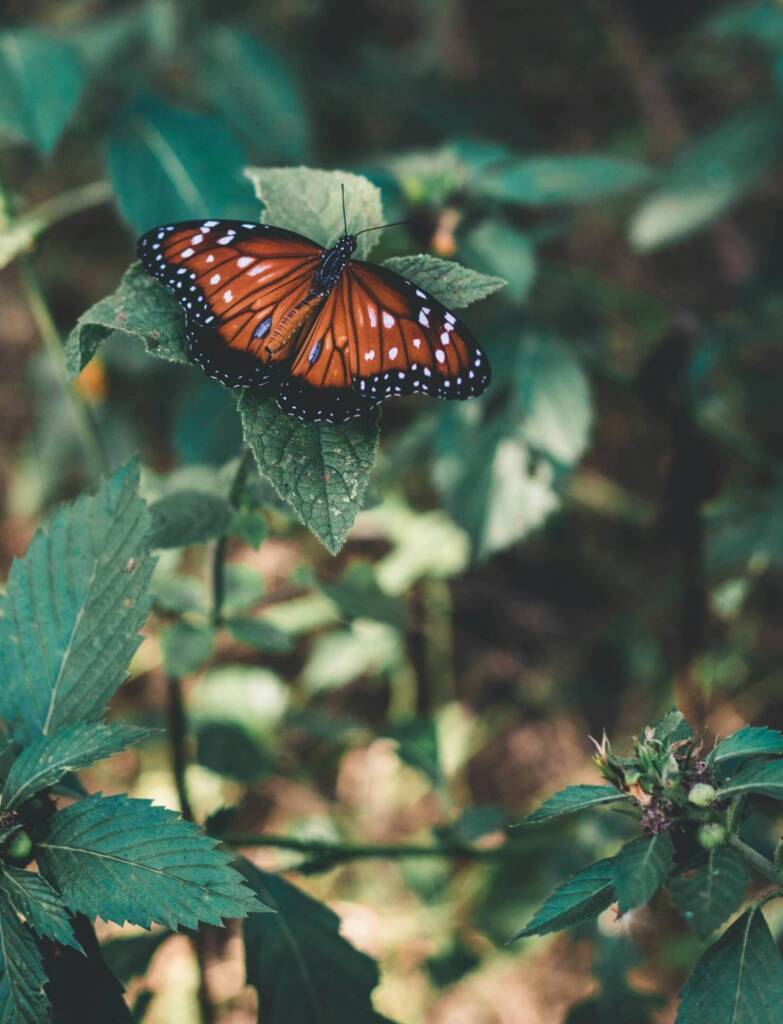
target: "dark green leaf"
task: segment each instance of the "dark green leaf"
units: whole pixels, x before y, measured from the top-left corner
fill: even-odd
[[[18,914],[22,915],[39,936],[83,952],[82,947],[74,933],[69,914],[59,895],[40,874],[4,865],[0,871],[0,885],[9,903]]]
[[[762,763],[752,763],[747,765],[721,785],[719,792],[721,797],[738,795],[744,793],[759,793],[783,801],[783,761],[778,760]]]
[[[756,727],[746,726],[720,742],[714,749],[710,756],[710,763],[719,764],[724,761],[736,758],[747,758],[759,756],[776,756],[783,755],[783,733],[764,727]]]
[[[293,644],[290,635],[262,619],[242,618],[235,618],[226,623],[227,628],[236,641],[259,650],[275,653],[284,653],[292,649]]]
[[[393,257],[384,261],[383,265],[427,291],[436,299],[449,308],[461,308],[487,297],[505,286],[506,282],[503,278],[480,273],[453,261],[440,259],[426,254]]]
[[[649,168],[644,164],[624,158],[598,155],[576,155],[569,156],[521,158],[492,166],[473,179],[470,186],[473,191],[502,201],[532,206],[540,206],[592,202],[620,193],[639,188],[648,183],[652,176]]]
[[[443,785],[444,780],[440,760],[440,754],[436,724],[432,718],[414,719],[397,723],[389,730],[388,735],[397,742],[397,754],[403,762],[421,771],[435,787]]]
[[[0,1024],[47,1024],[49,1003],[44,990],[47,980],[40,951],[30,929],[20,921],[15,910],[11,907],[4,896],[0,895]]]
[[[686,876],[673,877],[668,883],[675,903],[685,919],[701,937],[706,938],[732,914],[736,911],[742,902],[748,882],[748,872],[742,857],[726,844],[710,851],[707,864]]]
[[[105,481],[96,496],[84,495],[71,506],[60,509],[45,532],[38,530],[24,558],[13,563],[0,616],[0,712],[7,723],[12,723],[20,741],[30,741],[42,733],[50,734],[70,724],[98,719],[123,680],[132,654],[140,642],[138,632],[145,621],[150,602],[147,588],[155,561],[148,554],[149,516],[145,505],[138,495],[139,466],[132,462]]]
[[[230,864],[230,858],[216,848],[216,842],[176,814],[144,800],[132,800],[124,796],[102,797],[98,793],[58,811],[48,823],[47,831],[36,847],[40,869],[58,889],[68,907],[92,919],[98,916],[118,923],[131,922],[148,928],[153,921],[173,927],[195,927],[201,921],[219,926],[224,918],[244,917],[258,906],[256,901]]]
[[[181,678],[187,676],[201,668],[212,654],[215,638],[215,630],[209,627],[197,626],[185,621],[177,621],[162,631],[161,638],[165,671],[169,675]]]
[[[664,832],[651,837],[641,836],[625,844],[613,861],[614,869],[614,881],[620,912],[624,913],[650,900],[665,879],[671,869],[673,858],[673,846],[668,834]]]
[[[180,490],[166,496],[149,506],[152,519],[151,548],[184,547],[205,542],[223,535],[231,528],[234,517],[234,510],[224,498],[214,494],[192,490]]]
[[[526,299],[534,280],[536,267],[535,248],[529,237],[509,223],[495,219],[486,219],[470,231],[465,239],[462,249],[465,258],[487,273],[499,274],[507,280],[506,295],[520,304]]]
[[[379,981],[376,963],[349,944],[339,933],[339,919],[331,910],[277,876],[265,873],[244,860],[241,869],[252,888],[264,903],[275,910],[275,914],[252,914],[244,924],[247,979],[258,990],[260,1018],[267,1024],[384,1024],[384,1019],[373,1010],[371,993]]]
[[[536,810],[524,818],[518,825],[533,824],[554,819],[563,815],[606,804],[629,799],[626,795],[611,786],[601,785],[576,785],[557,792]]]
[[[268,527],[266,518],[262,512],[247,508],[239,510],[236,514],[232,526],[232,531],[246,543],[257,551],[268,535]]]
[[[683,988],[676,1024],[703,1024],[706,1020],[713,1024],[779,1024],[781,1007],[783,1003],[783,967],[777,947],[760,909],[756,907],[746,911],[700,959]]]
[[[605,859],[591,864],[577,872],[555,890],[538,910],[528,924],[513,939],[544,934],[566,928],[595,917],[608,907],[614,899],[614,867],[612,859]]]
[[[400,598],[387,594],[379,587],[373,566],[362,562],[353,562],[346,570],[342,577],[334,583],[321,584],[321,589],[337,606],[342,616],[349,621],[359,618],[369,618],[399,628],[404,628],[407,622],[407,607]]]
[[[104,961],[92,925],[81,916],[76,916],[73,921],[77,939],[85,951],[86,956],[69,948],[56,947],[48,943],[45,952],[45,967],[50,980],[48,991],[53,1007],[50,1024],[133,1024],[134,1019],[123,997],[123,988]]]

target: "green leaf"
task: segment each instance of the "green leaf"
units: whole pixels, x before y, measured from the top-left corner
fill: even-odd
[[[261,398],[246,390],[238,402],[245,440],[252,449],[259,469],[294,513],[334,555],[340,548],[363,503],[379,437],[379,422],[377,413],[345,424],[306,423],[281,412],[273,399]]]
[[[184,547],[205,542],[221,536],[228,532],[234,520],[234,509],[224,498],[214,494],[192,490],[180,490],[168,495],[151,505],[152,528],[150,546],[154,548]]]
[[[148,927],[154,921],[172,928],[196,926],[200,921],[220,926],[223,918],[245,917],[258,904],[215,841],[171,811],[148,802],[120,795],[105,798],[97,793],[57,812],[48,822],[47,831],[37,844],[37,859],[42,872],[57,887],[68,907],[92,919],[98,917],[121,924],[126,921]]]
[[[384,261],[383,265],[427,291],[435,298],[449,308],[460,308],[485,298],[504,287],[507,282],[501,277],[480,273],[453,261],[441,259],[425,254],[393,257]]]
[[[121,213],[138,234],[157,225],[204,217],[245,219],[254,212],[251,194],[241,177],[244,160],[242,150],[220,121],[189,111],[169,106],[153,98],[143,98],[114,118],[108,145],[108,169]]]
[[[777,947],[760,909],[756,906],[745,912],[700,959],[683,988],[676,1024],[703,1024],[707,1020],[713,1024],[778,1024],[783,1003],[783,967]]]
[[[574,812],[628,799],[628,797],[612,786],[600,785],[576,785],[557,792],[536,810],[524,818],[518,825],[536,824],[543,821],[547,821]]]
[[[373,566],[363,562],[354,562],[349,565],[341,578],[334,583],[321,583],[321,589],[336,605],[344,619],[352,621],[358,618],[369,618],[401,629],[405,627],[408,621],[407,608],[404,602],[398,597],[387,594],[379,587]]]
[[[291,163],[304,159],[308,148],[310,132],[305,112],[293,78],[277,55],[250,34],[212,22],[200,39],[200,75],[207,101],[217,107],[242,137],[266,159],[280,159]]]
[[[91,722],[77,724],[61,729],[53,735],[42,736],[25,747],[13,764],[6,779],[0,800],[0,807],[4,811],[12,810],[42,790],[51,787],[66,774],[86,767],[150,736],[151,730],[130,726],[101,724]]]
[[[84,73],[77,54],[71,46],[33,29],[0,32],[0,134],[27,141],[46,155],[54,149],[78,103],[84,86]]]
[[[252,914],[244,924],[247,980],[258,990],[260,1019],[266,1024],[384,1024],[384,1019],[373,1010],[371,994],[379,979],[377,966],[371,958],[355,949],[339,933],[339,918],[329,909],[279,877],[262,871],[246,861],[241,861],[241,870],[251,887],[264,903],[276,910],[275,914]]]
[[[42,732],[50,735],[70,724],[98,719],[124,678],[131,657],[141,641],[138,632],[146,618],[150,602],[148,586],[154,563],[148,552],[149,515],[138,493],[139,467],[133,462],[108,478],[95,496],[83,495],[73,505],[58,510],[46,532],[38,530],[23,559],[13,562],[0,615],[0,712],[21,743],[33,740]]]
[[[614,901],[614,867],[612,859],[604,859],[591,864],[577,872],[555,890],[540,907],[527,925],[512,938],[516,939],[545,934],[567,928],[595,917],[608,907]]]
[[[123,997],[123,988],[104,960],[92,926],[83,916],[76,916],[73,921],[76,936],[86,954],[79,953],[70,948],[47,945],[44,961],[45,969],[49,977],[48,993],[53,1007],[50,1024],[131,1024],[139,1019],[129,1009]]]
[[[761,763],[756,762],[745,766],[735,775],[727,779],[721,786],[719,790],[719,798],[746,793],[759,793],[783,801],[783,760]]]
[[[670,872],[673,859],[673,845],[667,833],[661,833],[651,837],[641,836],[625,844],[613,861],[614,867],[614,881],[620,912],[624,913],[650,900]]]
[[[338,237],[344,233],[341,186],[345,186],[346,218],[349,232],[354,233],[365,228],[376,227],[384,223],[380,190],[365,177],[347,172],[318,170],[306,167],[290,168],[267,168],[253,167],[246,170],[258,198],[265,206],[263,221],[298,232],[325,246],[332,245]],[[379,238],[379,232],[371,232],[357,239],[357,258],[366,258]]]
[[[399,633],[394,629],[382,623],[362,619],[354,622],[350,629],[332,631],[317,638],[302,672],[302,678],[309,693],[339,688],[364,675],[381,676],[395,668],[401,661],[402,651]]]
[[[15,911],[4,896],[0,896],[0,1023],[5,1024],[47,1024],[49,1003],[44,990],[47,980],[40,951],[30,929],[20,921]]]
[[[629,239],[638,251],[649,251],[678,240],[712,222],[746,194],[778,162],[783,146],[783,131],[781,127],[781,108],[775,104],[758,108],[744,110],[684,149],[674,161],[657,189],[641,203],[630,224]]]
[[[40,874],[4,865],[0,870],[0,886],[13,909],[25,918],[30,926],[39,936],[83,952],[82,947],[74,932],[67,909],[58,894]]]
[[[399,722],[392,726],[387,733],[397,744],[397,753],[401,761],[423,773],[436,788],[444,785],[444,777],[441,765],[440,749],[436,724],[432,718],[417,718]]]
[[[776,756],[783,755],[783,735],[778,731],[762,727],[745,726],[719,743],[713,750],[709,759],[711,764],[719,764],[724,761],[736,758],[747,758],[759,756]]]
[[[232,532],[257,551],[268,535],[268,527],[266,518],[262,512],[248,508],[242,508],[236,514],[232,526]]]
[[[473,179],[469,187],[476,193],[502,201],[537,207],[552,205],[592,202],[620,193],[639,188],[648,183],[652,176],[650,168],[639,162],[618,157],[595,155],[521,158],[492,166]]]
[[[258,618],[235,618],[226,622],[226,626],[233,637],[237,642],[246,645],[255,649],[272,653],[284,653],[291,650],[293,643],[289,634],[279,629],[270,623]]]
[[[704,939],[738,909],[743,900],[748,882],[748,872],[741,855],[726,845],[710,850],[707,864],[686,876],[673,877],[668,884],[676,905],[689,925]]]
[[[136,338],[144,344],[148,351],[161,358],[180,363],[188,363],[184,347],[185,322],[184,315],[176,302],[161,284],[149,276],[139,263],[133,263],[125,274],[117,290],[94,305],[82,315],[68,337],[65,348],[66,367],[70,379],[75,378],[90,361],[100,346],[115,332]]]
[[[535,278],[536,265],[534,244],[528,236],[509,223],[498,219],[486,218],[466,236],[461,250],[469,262],[474,263],[488,274],[502,273],[503,278],[507,279],[507,296],[519,304],[525,301]]]
[[[214,648],[215,632],[212,628],[194,625],[186,621],[177,621],[162,631],[161,638],[165,671],[168,675],[183,678],[197,671],[210,657]]]

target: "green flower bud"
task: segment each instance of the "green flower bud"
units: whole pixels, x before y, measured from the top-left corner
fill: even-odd
[[[718,823],[709,823],[701,826],[698,832],[698,840],[701,846],[708,851],[716,848],[725,842],[727,835],[725,827]]]
[[[691,788],[688,794],[688,799],[690,803],[702,808],[710,806],[715,800],[717,793],[714,787],[708,784],[702,783],[698,783]]]
[[[33,847],[33,843],[30,836],[23,830],[16,833],[8,842],[3,852],[5,857],[10,863],[22,865],[26,864],[31,858]]]

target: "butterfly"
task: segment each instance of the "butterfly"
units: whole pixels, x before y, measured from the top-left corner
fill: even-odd
[[[306,421],[338,423],[364,415],[390,396],[413,394],[460,400],[481,394],[490,382],[490,367],[486,356],[464,324],[424,289],[385,267],[353,259],[358,234],[344,233],[330,249],[292,231],[264,224],[208,219],[160,226],[145,233],[138,241],[138,254],[144,268],[173,294],[185,312],[187,353],[208,375],[229,386],[275,396],[281,410]]]

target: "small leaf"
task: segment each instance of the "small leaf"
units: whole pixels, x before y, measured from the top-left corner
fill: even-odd
[[[349,621],[359,618],[369,618],[401,629],[406,627],[408,618],[406,605],[400,598],[386,593],[379,587],[374,569],[369,563],[353,562],[346,570],[342,577],[336,582],[321,584],[321,589],[337,606],[342,617]]]
[[[487,297],[505,286],[507,282],[503,278],[480,273],[453,261],[441,259],[425,254],[393,257],[384,261],[383,265],[427,291],[448,308],[462,308]]]
[[[742,902],[748,882],[748,872],[741,855],[725,844],[710,851],[707,864],[687,876],[681,876],[670,879],[669,887],[676,905],[689,925],[703,938],[707,937],[732,914],[736,911]]]
[[[196,926],[200,921],[220,926],[224,918],[244,917],[259,905],[214,840],[173,812],[146,801],[120,796],[106,797],[96,794],[57,812],[49,821],[47,831],[36,847],[39,866],[71,909],[93,919],[97,916],[121,924],[126,921],[148,927],[154,921],[172,928]]]
[[[11,907],[4,895],[0,895],[0,1021],[4,1024],[46,1024],[49,1019],[48,1008],[49,1004],[44,989],[48,978],[44,971],[41,953],[30,929],[20,921],[15,910]]]
[[[0,886],[3,890],[8,901],[16,912],[24,917],[39,937],[49,939],[83,953],[83,949],[74,932],[67,909],[59,895],[40,874],[7,866],[0,868]]]
[[[614,900],[614,867],[612,859],[605,859],[591,864],[577,872],[555,890],[541,906],[527,925],[512,938],[516,939],[545,934],[567,928],[595,917],[608,907]]]
[[[435,787],[445,784],[441,763],[437,729],[435,721],[431,718],[420,718],[398,722],[388,730],[388,736],[397,742],[397,753],[400,760],[423,773]]]
[[[41,153],[48,154],[53,150],[78,104],[85,82],[83,69],[76,52],[71,46],[34,29],[0,32],[0,133],[32,143]]]
[[[721,785],[719,792],[719,798],[745,793],[759,793],[783,801],[783,761],[778,760],[762,763],[755,762],[747,765]]]
[[[0,802],[3,811],[11,810],[41,791],[52,786],[69,772],[80,770],[151,736],[151,730],[130,726],[93,723],[80,723],[60,730],[52,736],[43,736],[24,748],[13,764],[5,781]]]
[[[673,846],[667,833],[661,833],[651,837],[641,836],[625,844],[613,861],[614,867],[614,881],[620,912],[624,913],[650,900],[671,870],[673,858]]]
[[[279,495],[333,555],[340,549],[364,501],[379,435],[378,415],[374,414],[345,424],[306,423],[281,412],[273,399],[263,399],[247,390],[241,394],[238,406],[242,419],[245,441],[251,446],[260,471],[272,484]]]
[[[248,508],[242,508],[236,514],[232,526],[232,531],[247,544],[257,551],[268,535],[268,527],[266,518],[262,512]]]
[[[639,162],[618,157],[598,155],[576,155],[570,156],[520,158],[491,166],[473,179],[469,186],[473,191],[502,201],[537,207],[551,205],[592,202],[620,193],[639,188],[648,183],[652,175],[650,168]]]
[[[148,552],[149,518],[145,504],[138,495],[139,466],[133,462],[108,478],[95,496],[83,495],[72,505],[59,509],[46,531],[38,530],[23,559],[14,561],[9,574],[7,595],[0,605],[0,712],[7,723],[12,723],[19,742],[30,742],[43,732],[49,735],[70,724],[98,719],[125,676],[130,659],[140,642],[138,632],[145,620],[151,600],[147,590],[154,563]]]
[[[246,921],[244,927],[247,980],[258,990],[260,1018],[267,1024],[388,1024],[372,1007],[372,991],[379,982],[378,968],[371,958],[355,949],[341,936],[339,919],[331,910],[277,876],[265,873],[243,859],[241,870],[253,890],[265,904],[275,910],[275,914],[253,913]]]
[[[274,653],[285,653],[293,647],[291,636],[263,619],[241,618],[234,618],[225,623],[233,638],[238,642],[258,650]]]
[[[166,496],[149,506],[153,524],[149,546],[156,548],[184,547],[205,542],[224,535],[231,527],[234,517],[234,510],[226,500],[214,494],[192,490],[180,490]]]
[[[256,196],[265,205],[264,222],[298,232],[325,246],[332,245],[344,231],[341,186],[345,185],[345,200],[348,231],[354,234],[362,229],[380,226],[383,222],[383,215],[380,190],[365,177],[347,172],[318,170],[306,167],[290,168],[268,168],[250,167],[245,172],[255,188]],[[357,258],[366,258],[378,240],[380,232],[370,232],[357,239]]]
[[[719,764],[724,761],[736,758],[747,758],[759,756],[783,756],[783,733],[764,727],[757,727],[745,726],[732,735],[721,741],[713,750],[709,759],[712,764]]]
[[[488,274],[501,273],[507,280],[507,297],[518,303],[524,302],[534,282],[536,265],[534,244],[528,236],[509,223],[498,219],[486,218],[469,232],[461,248],[462,253],[466,258]]]
[[[676,1024],[752,1024],[779,1024],[781,1006],[783,1002],[783,967],[777,947],[760,909],[755,907],[745,912],[700,959],[683,987]]]
[[[518,825],[528,825],[550,820],[574,812],[628,799],[627,796],[612,786],[600,785],[576,785],[557,792],[536,810],[524,818]]]
[[[193,625],[186,621],[177,621],[162,631],[161,638],[165,671],[167,675],[183,678],[200,669],[212,654],[215,638],[215,631],[211,628]]]

